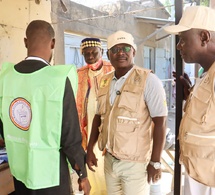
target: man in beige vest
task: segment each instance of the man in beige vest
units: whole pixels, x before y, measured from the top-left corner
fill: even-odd
[[[166,31],[173,34],[178,34],[180,38],[176,48],[180,51],[181,56],[186,63],[199,63],[204,69],[204,73],[197,79],[195,84],[186,100],[186,103],[184,109],[184,114],[181,122],[179,134],[180,148],[180,162],[184,165],[186,172],[184,192],[184,195],[215,195],[215,157],[214,153],[215,149],[215,122],[214,118],[215,108],[215,94],[214,90],[215,68],[215,24],[214,20],[215,16],[215,10],[202,6],[193,6],[186,9],[178,25],[169,26],[165,28]],[[186,81],[185,79],[181,77],[182,81]],[[185,91],[185,97],[188,91]]]
[[[94,171],[93,165],[97,166],[97,162],[95,154],[93,151],[95,143],[98,141],[99,149],[105,153],[104,164],[104,168],[108,195],[128,195],[133,194],[138,195],[149,194],[149,183],[158,181],[161,177],[161,163],[160,163],[165,137],[167,109],[166,102],[166,96],[161,81],[149,70],[138,67],[134,63],[134,57],[137,48],[132,35],[123,31],[117,31],[108,37],[107,42],[108,49],[107,54],[109,59],[116,71],[104,75],[101,80],[98,93],[98,108],[94,118],[87,153],[87,163],[90,170]]]

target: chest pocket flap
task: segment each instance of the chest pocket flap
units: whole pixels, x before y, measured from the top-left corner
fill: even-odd
[[[191,101],[186,105],[185,110],[189,115],[192,119],[198,123],[201,123],[205,121],[206,119],[205,117],[207,113],[208,109],[210,106],[209,102],[212,95],[210,91],[202,87],[199,87],[198,90],[192,92]],[[198,110],[198,112],[195,111]]]
[[[132,112],[136,112],[138,108],[139,104],[141,100],[140,98],[143,98],[142,91],[143,93],[143,89],[140,87],[128,84],[124,86],[121,93],[118,106],[127,110]]]

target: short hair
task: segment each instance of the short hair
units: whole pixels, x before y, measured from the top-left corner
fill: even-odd
[[[26,37],[28,38],[32,38],[36,36],[39,36],[43,34],[43,36],[46,36],[52,39],[53,38],[55,37],[55,33],[53,28],[50,23],[47,22],[43,20],[35,20],[31,22],[30,22],[26,30]]]

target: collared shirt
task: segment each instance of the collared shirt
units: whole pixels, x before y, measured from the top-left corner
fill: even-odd
[[[123,85],[130,74],[133,68],[131,68],[126,74],[118,79],[114,76],[111,82],[110,95],[110,102],[112,106],[113,104],[115,99],[117,95],[118,95],[122,92],[120,92]]]
[[[25,60],[36,60],[41,61],[48,65],[50,65],[49,62],[48,62],[45,60],[39,57],[29,56],[30,57],[26,57]]]
[[[161,81],[155,74],[151,73],[147,77],[146,81],[146,85],[145,90],[143,95],[143,99],[148,107],[149,111],[149,115],[153,118],[154,117],[168,116],[168,111],[166,101],[166,95]],[[121,92],[121,89],[127,78],[131,72],[133,68],[132,69],[128,71],[125,75],[118,79],[114,76],[111,82],[110,95],[110,104],[113,105],[113,104],[118,92],[118,96]],[[98,110],[99,106],[98,104],[96,114],[98,114]]]

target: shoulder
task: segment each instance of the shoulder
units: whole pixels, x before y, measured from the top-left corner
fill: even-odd
[[[134,65],[134,70],[136,73],[137,74],[144,77],[148,77],[148,76],[152,71],[149,69],[147,69]]]
[[[161,80],[156,76],[158,75],[156,75],[152,72],[149,73],[147,78],[148,82],[161,82]]]
[[[77,69],[78,74],[79,72],[82,73],[80,72],[85,72],[89,70],[88,66],[86,65],[82,67]]]
[[[157,90],[160,88],[163,88],[163,84],[161,80],[153,73],[152,72],[148,74],[146,81],[146,88],[148,88],[150,90],[154,89]]]
[[[114,75],[114,70],[110,71],[103,75],[102,78],[107,78],[115,76]]]
[[[112,79],[114,75],[114,71],[110,71],[108,72],[101,77],[101,79],[100,83],[108,81]]]
[[[103,65],[104,66],[112,66],[110,62],[103,60],[102,59]]]
[[[134,69],[139,71],[146,72],[153,72],[149,69],[147,69],[134,64],[133,67]]]
[[[110,62],[106,61],[103,60],[103,68],[106,73],[111,71],[115,69],[114,68],[111,64]]]

